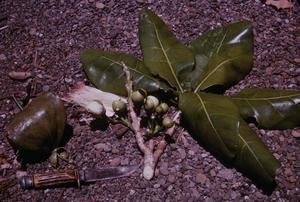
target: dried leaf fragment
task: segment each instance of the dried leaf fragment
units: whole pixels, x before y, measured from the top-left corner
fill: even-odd
[[[31,77],[32,77],[32,76],[31,72],[20,72],[12,71],[8,73],[8,75],[11,79],[18,80],[25,80]]]
[[[293,6],[293,4],[291,0],[267,0],[266,3],[267,5],[271,5],[276,7],[278,9],[285,9],[292,8]]]

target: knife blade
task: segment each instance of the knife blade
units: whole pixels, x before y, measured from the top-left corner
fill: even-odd
[[[39,189],[55,187],[66,186],[76,186],[80,187],[82,183],[83,184],[87,184],[102,180],[114,179],[117,178],[124,177],[128,176],[137,170],[139,166],[122,166],[118,167],[111,167],[96,169],[91,169],[79,170],[75,169],[52,173],[42,173],[30,175],[22,176],[19,181],[20,186],[24,189]]]

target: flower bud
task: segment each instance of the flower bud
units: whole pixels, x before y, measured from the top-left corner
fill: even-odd
[[[146,91],[145,91],[141,89],[141,90],[134,91],[131,96],[132,102],[137,105],[139,105],[143,103],[146,95]]]
[[[62,151],[62,152],[58,154],[58,157],[63,160],[66,161],[68,161],[68,153],[66,151]]]
[[[161,112],[160,113],[164,114],[168,111],[169,107],[166,103],[163,103],[159,104],[160,105],[156,108],[161,108]]]
[[[170,128],[174,125],[174,121],[170,118],[169,117],[165,117],[162,122],[162,125],[166,128]]]
[[[159,102],[159,101],[156,97],[152,96],[147,96],[145,104],[145,109],[149,111],[153,110],[158,106]]]
[[[96,100],[92,101],[91,100],[88,104],[87,102],[86,108],[88,111],[98,116],[101,116],[105,114],[105,109],[103,105],[100,101]]]
[[[52,153],[48,159],[50,163],[53,167],[57,167],[58,163],[58,157],[57,159],[58,155],[57,152],[52,152]]]
[[[156,113],[161,114],[163,114],[163,109],[159,104],[159,106],[155,108]]]
[[[127,109],[126,103],[120,100],[115,100],[117,101],[113,101],[112,106],[112,107],[114,111],[117,115],[124,115],[126,113]]]

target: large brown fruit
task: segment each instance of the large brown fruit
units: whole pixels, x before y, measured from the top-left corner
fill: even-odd
[[[9,142],[14,149],[20,153],[25,152],[40,154],[47,154],[51,152],[54,148],[58,147],[61,141],[64,131],[66,123],[66,115],[63,103],[58,97],[50,93],[48,93],[35,98],[24,108],[24,110],[17,114],[7,127],[7,131],[8,135],[7,137]]]

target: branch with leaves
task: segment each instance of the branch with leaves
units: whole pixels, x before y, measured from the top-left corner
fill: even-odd
[[[286,129],[300,126],[300,90],[284,90],[249,88],[244,89],[232,97],[222,95],[224,91],[241,81],[251,70],[253,62],[253,35],[251,22],[243,21],[234,23],[206,32],[187,46],[179,41],[167,26],[156,14],[149,10],[143,9],[140,14],[139,25],[139,38],[143,55],[143,61],[129,54],[91,49],[81,52],[81,61],[89,80],[99,89],[122,96],[127,96],[125,85],[127,79],[124,75],[122,61],[127,66],[130,73],[134,90],[145,89],[149,94],[162,93],[171,100],[174,100],[175,104],[182,113],[182,117],[189,132],[214,155],[234,167],[254,181],[267,187],[274,184],[276,172],[280,165],[278,161],[246,122],[254,121],[258,128],[271,129]]]

